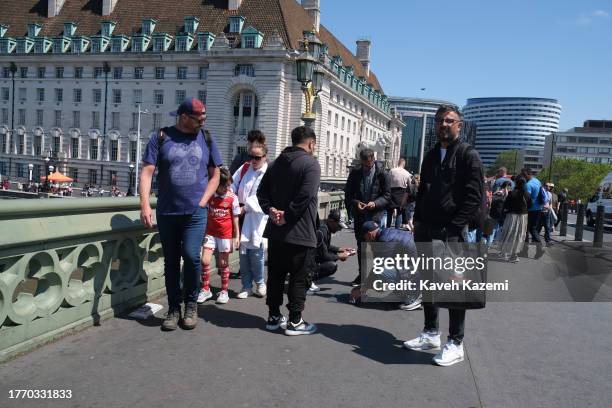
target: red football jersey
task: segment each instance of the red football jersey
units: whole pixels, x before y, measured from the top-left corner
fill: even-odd
[[[234,216],[239,216],[240,212],[240,208],[237,196],[232,192],[228,190],[226,194],[222,196],[215,194],[210,200],[208,204],[208,216],[206,234],[217,238],[232,239],[233,225],[233,221],[232,220]]]

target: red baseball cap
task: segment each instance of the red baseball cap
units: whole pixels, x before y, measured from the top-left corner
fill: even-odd
[[[204,114],[206,109],[204,104],[200,100],[196,98],[186,98],[179,106],[177,110],[170,113],[171,116],[179,116],[184,113],[191,115],[200,115]]]

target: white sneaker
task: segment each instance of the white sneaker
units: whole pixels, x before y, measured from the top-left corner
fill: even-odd
[[[312,282],[310,287],[307,292],[308,295],[311,295],[315,293],[320,291],[321,289],[313,282]]]
[[[209,290],[201,290],[198,296],[197,301],[198,304],[202,304],[203,303],[207,300],[213,297],[213,295],[211,291]]]
[[[286,317],[281,315],[282,316],[269,316],[266,326],[266,330],[273,331],[277,330],[280,328],[284,330],[286,329],[287,325],[287,319]]]
[[[422,309],[422,295],[419,295],[417,299],[412,302],[408,303],[404,303],[399,306],[400,309],[406,311],[410,311],[415,310]]]
[[[305,335],[309,335],[315,333],[317,329],[317,326],[306,322],[302,319],[298,324],[294,324],[288,321],[285,331],[285,335],[292,336]]]
[[[252,290],[250,289],[242,288],[241,291],[235,296],[239,299],[244,299],[248,298],[249,294]]]
[[[216,301],[217,304],[224,304],[228,303],[229,299],[229,296],[227,291],[220,291],[218,294]]]
[[[261,297],[265,297],[267,293],[267,288],[265,283],[256,284],[258,283],[256,283],[254,288],[253,289],[252,293],[257,296]]]
[[[439,333],[435,334],[431,334],[426,332],[422,332],[420,336],[417,338],[404,342],[403,345],[405,348],[413,350],[419,350],[440,349],[441,344],[440,335]]]
[[[452,341],[448,341],[440,352],[433,357],[434,363],[440,366],[449,366],[455,364],[464,360],[464,351],[462,343],[458,345]]]

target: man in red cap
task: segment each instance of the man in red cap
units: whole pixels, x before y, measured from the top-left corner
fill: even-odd
[[[181,319],[181,308],[182,298],[180,280],[180,260],[182,255],[184,263],[184,275],[185,309],[182,324],[184,329],[193,329],[197,322],[197,299],[200,287],[201,268],[200,253],[207,221],[207,203],[213,195],[219,184],[221,157],[215,141],[202,129],[206,118],[206,109],[203,103],[195,98],[188,98],[181,103],[177,111],[170,114],[178,118],[175,126],[162,128],[151,136],[142,159],[144,163],[140,177],[141,222],[148,228],[153,228],[152,212],[149,200],[153,173],[157,167],[158,197],[156,210],[157,222],[164,255],[165,280],[169,309],[166,317],[162,324],[162,330],[176,330]]]

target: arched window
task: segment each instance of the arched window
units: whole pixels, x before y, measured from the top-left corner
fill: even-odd
[[[240,135],[246,135],[249,131],[257,128],[258,104],[257,98],[254,92],[250,91],[241,91],[235,96],[234,101],[233,113],[234,117],[234,132]]]

